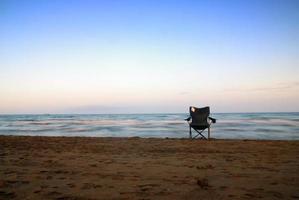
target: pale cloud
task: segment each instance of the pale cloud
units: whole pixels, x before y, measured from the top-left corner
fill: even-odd
[[[255,87],[243,87],[227,88],[223,89],[223,91],[228,92],[265,92],[278,91],[282,91],[294,89],[298,89],[299,83],[299,82],[284,82],[282,83],[278,83],[271,85],[267,85]]]

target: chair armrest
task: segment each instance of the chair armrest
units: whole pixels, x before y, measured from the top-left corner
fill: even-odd
[[[211,117],[207,117],[213,122],[211,123],[216,123],[216,119]]]
[[[189,118],[183,119],[186,121],[190,121],[191,117],[187,117]]]

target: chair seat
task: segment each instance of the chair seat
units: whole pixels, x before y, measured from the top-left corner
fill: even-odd
[[[191,122],[190,126],[195,129],[199,130],[203,130],[209,127],[209,125],[204,125],[192,124]]]

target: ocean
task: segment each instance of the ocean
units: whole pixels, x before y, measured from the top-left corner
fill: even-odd
[[[185,138],[189,137],[189,131],[188,124],[184,120],[189,114],[91,114],[54,114],[52,115],[0,115],[0,135],[19,135],[42,136],[81,136],[104,137],[142,137],[146,138],[150,137],[161,138]],[[283,140],[299,140],[299,112],[293,113],[214,113],[210,116],[217,119],[217,123],[212,125],[211,134],[211,138],[226,139],[260,139]]]

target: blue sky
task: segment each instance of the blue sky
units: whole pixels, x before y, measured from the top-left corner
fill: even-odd
[[[284,111],[299,111],[299,43],[299,1],[266,0],[188,1],[163,0],[143,1],[65,1],[61,0],[53,1],[9,1],[1,0],[0,8],[0,113],[119,113],[158,112],[187,112],[189,105],[203,106],[210,105],[213,112]]]

